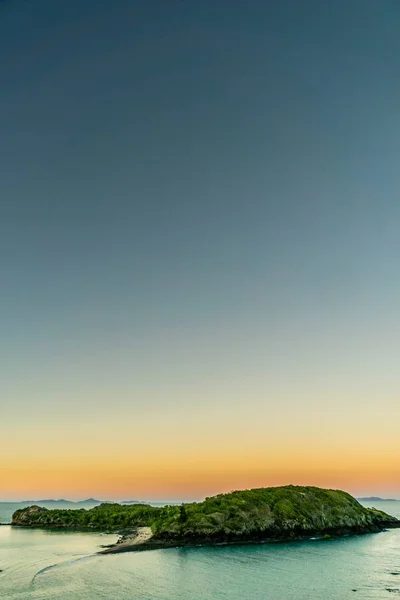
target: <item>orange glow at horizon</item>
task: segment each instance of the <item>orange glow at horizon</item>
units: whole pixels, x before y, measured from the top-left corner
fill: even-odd
[[[334,403],[334,393],[330,409],[316,403],[306,411],[301,403],[288,407],[282,398],[266,408],[254,392],[250,411],[243,390],[236,390],[237,397],[224,398],[219,405],[206,404],[196,395],[196,401],[187,410],[160,408],[158,412],[144,411],[135,418],[134,411],[127,411],[123,423],[118,413],[114,413],[111,401],[90,414],[64,409],[63,419],[59,411],[54,415],[36,413],[31,419],[18,424],[19,440],[11,429],[3,425],[1,436],[6,453],[3,457],[0,485],[0,499],[39,499],[45,497],[158,500],[201,499],[206,496],[238,489],[289,484],[313,485],[343,489],[355,494],[379,495],[379,491],[400,494],[399,478],[400,450],[397,440],[397,423],[394,418],[378,431],[376,424],[381,418],[382,409],[373,395],[365,395],[361,420],[357,407],[347,408],[345,401]],[[388,395],[388,410],[396,398]]]
[[[132,463],[126,458],[114,458],[108,462],[85,460],[80,462],[53,460],[40,465],[28,459],[23,464],[8,464],[2,471],[2,484],[0,488],[0,497],[12,488],[14,499],[52,497],[65,497],[80,498],[95,496],[105,499],[187,499],[200,499],[206,496],[237,489],[292,484],[339,488],[354,493],[364,490],[393,489],[393,481],[398,481],[399,476],[398,457],[391,457],[390,462],[385,454],[365,456],[325,455],[321,453],[307,456],[304,452],[299,455],[275,457],[274,461],[265,457],[245,457],[235,456],[228,460],[226,456],[221,459],[208,457],[203,462],[192,460],[168,462],[169,458]]]

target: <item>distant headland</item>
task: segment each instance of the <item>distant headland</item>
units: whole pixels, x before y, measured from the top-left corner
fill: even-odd
[[[159,507],[143,504],[126,505],[105,503],[88,510],[83,509],[77,510],[48,509],[37,506],[26,507],[15,512],[12,519],[12,526],[97,530],[123,533],[118,542],[103,552],[110,553],[188,545],[236,543],[260,543],[292,540],[316,537],[325,538],[382,531],[386,528],[400,528],[400,520],[374,508],[366,508],[345,491],[289,485],[287,486],[237,491],[206,498],[203,502]]]
[[[74,500],[60,499],[55,499],[49,498],[51,499],[45,499],[33,501],[31,500],[24,500],[20,502],[25,504],[28,503],[43,504],[70,505],[101,504],[109,501],[94,499],[96,498],[90,498],[82,500],[72,501]]]
[[[398,499],[390,498],[385,498],[370,496],[372,497],[365,497],[357,498],[358,501],[363,502],[377,502],[375,501],[382,502],[395,502],[399,501]]]

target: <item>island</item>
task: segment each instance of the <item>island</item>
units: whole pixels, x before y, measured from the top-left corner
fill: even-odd
[[[12,526],[90,530],[116,532],[121,536],[117,543],[105,549],[104,553],[112,553],[170,547],[218,544],[278,542],[311,538],[324,539],[354,534],[373,533],[400,526],[399,520],[377,509],[364,507],[348,493],[338,490],[290,485],[237,491],[206,498],[203,502],[159,507],[146,504],[123,505],[106,503],[88,510],[49,510],[35,505],[15,511],[12,520]]]

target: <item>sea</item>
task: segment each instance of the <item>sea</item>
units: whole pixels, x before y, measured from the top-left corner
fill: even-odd
[[[115,555],[97,555],[102,546],[116,541],[116,535],[93,533],[72,533],[12,528],[6,525],[0,528],[0,600],[265,600],[314,600],[387,599],[400,594],[400,529],[380,533],[336,539],[274,544],[167,549]],[[400,518],[400,501],[374,502],[374,506]],[[10,506],[0,503],[0,523],[10,521]]]

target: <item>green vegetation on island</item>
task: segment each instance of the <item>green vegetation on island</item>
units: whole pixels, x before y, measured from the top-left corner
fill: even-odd
[[[241,542],[295,539],[317,535],[326,536],[380,531],[384,528],[400,526],[400,521],[379,510],[363,507],[355,498],[343,491],[291,485],[287,486],[237,491],[208,498],[199,503],[192,503],[175,506],[156,507],[144,504],[124,505],[107,503],[88,510],[49,510],[35,506],[14,512],[12,524],[18,526],[87,529],[110,531],[120,531],[145,527],[151,528],[152,538],[145,546],[209,543]]]
[[[13,514],[12,525],[33,527],[79,529],[91,529],[103,531],[119,531],[124,529],[149,525],[156,517],[161,508],[143,504],[127,505],[104,503],[90,509],[48,509],[36,505],[18,510]]]

